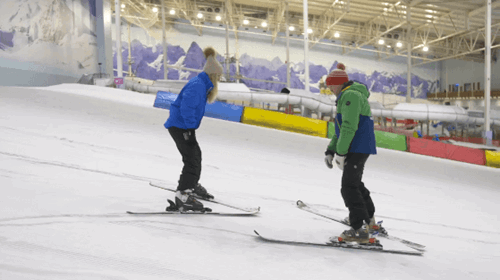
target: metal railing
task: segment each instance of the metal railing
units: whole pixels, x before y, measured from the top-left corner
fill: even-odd
[[[428,93],[426,98],[431,99],[435,99],[439,100],[448,99],[480,99],[484,98],[484,90],[474,90],[474,91],[452,92],[448,92]],[[493,98],[500,98],[500,90],[492,90],[489,95]]]

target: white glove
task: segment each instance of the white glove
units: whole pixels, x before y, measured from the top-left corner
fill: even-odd
[[[343,170],[344,169],[345,161],[346,156],[344,155],[340,155],[336,154],[335,159],[335,161],[339,169]]]
[[[332,169],[333,167],[332,161],[333,161],[334,156],[330,154],[325,157],[325,162],[328,168]]]

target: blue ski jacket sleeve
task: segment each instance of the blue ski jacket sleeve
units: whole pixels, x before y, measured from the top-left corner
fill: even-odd
[[[204,71],[190,80],[183,88],[170,108],[170,115],[164,125],[165,128],[175,127],[183,129],[196,129],[199,127],[205,111],[207,100],[207,95],[213,87],[213,84],[206,73]]]

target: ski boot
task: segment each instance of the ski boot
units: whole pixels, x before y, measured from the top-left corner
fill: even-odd
[[[367,224],[369,232],[371,234],[375,232],[386,233],[385,229],[382,226],[382,221],[376,222],[375,216],[374,216],[370,219],[370,223]],[[347,217],[340,221],[344,224],[350,226],[350,222],[349,217]]]
[[[195,198],[191,189],[187,189],[187,190],[180,191],[182,190],[177,190],[175,198],[175,207],[176,207],[178,211],[182,212],[195,211],[206,212],[206,211],[210,212],[212,210],[209,208],[205,208],[202,203]],[[171,204],[168,208],[167,206],[167,211],[172,210],[174,210]]]
[[[387,232],[383,226],[382,228],[382,223],[383,221],[376,222],[375,217],[374,215],[370,220],[370,222],[367,226],[370,233],[372,234],[376,232],[383,234],[387,234]]]
[[[370,233],[369,232],[367,227],[362,227],[358,229],[357,230],[351,227],[349,230],[345,230],[340,236],[336,237],[336,241],[333,237],[331,240],[333,242],[342,242],[340,243],[349,242],[355,242],[359,244],[377,244],[378,242],[377,238],[372,237]]]
[[[194,194],[203,199],[208,200],[214,199],[214,197],[213,195],[208,193],[206,189],[200,184],[198,183],[196,187],[194,187],[193,192]]]

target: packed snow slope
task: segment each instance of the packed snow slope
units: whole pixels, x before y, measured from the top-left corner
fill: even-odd
[[[427,250],[423,257],[395,255],[355,250],[298,246],[265,243],[255,237],[254,230],[286,236],[319,238],[340,234],[345,227],[295,208],[298,199],[341,217],[347,215],[340,193],[341,170],[326,168],[323,159],[328,139],[297,134],[208,118],[203,120],[197,136],[203,152],[202,184],[218,198],[243,206],[262,208],[256,217],[226,217],[195,215],[157,216],[133,216],[125,214],[126,210],[161,211],[173,193],[149,186],[148,181],[160,181],[175,187],[182,166],[181,157],[163,124],[170,111],[152,107],[154,96],[120,90],[78,85],[61,85],[44,88],[0,87],[0,279],[346,279],[500,279],[500,224],[498,212],[500,170],[378,148],[378,155],[369,158],[364,175],[364,183],[372,192],[377,217],[391,234],[426,245]],[[214,210],[231,210],[214,205]]]

